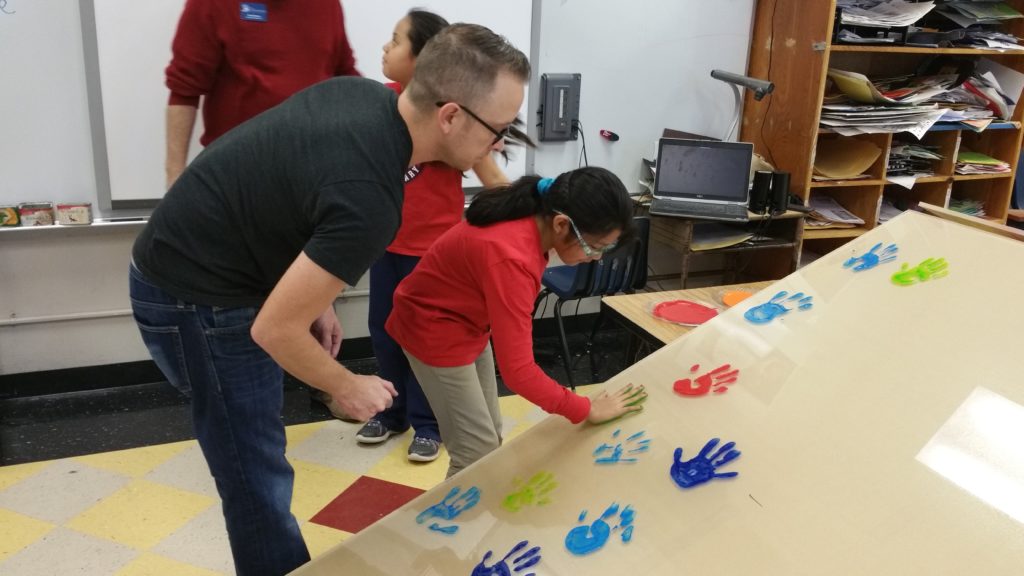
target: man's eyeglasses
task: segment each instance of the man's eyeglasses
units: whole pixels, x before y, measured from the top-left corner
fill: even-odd
[[[493,127],[478,116],[467,107],[461,104],[455,103],[458,106],[471,117],[482,125],[495,136],[495,137],[491,144],[493,146],[503,139],[510,135],[511,131],[511,125],[500,131]],[[436,106],[440,108],[444,106],[446,102],[437,101]]]
[[[617,242],[613,242],[600,248],[592,248],[584,239],[578,228],[570,216],[558,210],[552,210],[556,213],[565,216],[568,220],[577,238],[581,248],[587,257],[592,257],[596,255],[602,255],[608,253],[616,247]]]

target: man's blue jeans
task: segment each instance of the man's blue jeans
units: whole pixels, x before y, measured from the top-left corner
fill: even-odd
[[[222,308],[185,303],[152,284],[133,265],[130,270],[130,295],[134,316],[149,352],[169,382],[191,399],[194,430],[223,502],[223,509],[237,573],[241,575],[282,575],[311,559],[295,519],[290,510],[295,472],[285,458],[286,437],[281,415],[283,400],[283,371],[252,339],[250,333],[258,308]]]

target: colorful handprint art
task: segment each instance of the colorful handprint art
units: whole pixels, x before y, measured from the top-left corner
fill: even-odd
[[[629,505],[620,511],[618,503],[613,503],[602,515],[591,523],[575,527],[566,535],[565,542],[566,548],[575,555],[585,555],[593,552],[603,547],[614,532],[619,531],[622,543],[627,543],[631,540],[634,526],[635,512]],[[578,518],[578,522],[582,524],[586,521],[587,511],[583,510]],[[619,518],[614,527],[611,523],[617,514]]]
[[[915,267],[910,268],[908,263],[904,263],[898,271],[892,275],[891,279],[894,284],[901,286],[909,286],[920,282],[924,282],[931,279],[936,279],[944,277],[948,274],[948,264],[944,258],[935,259],[933,258],[927,258]]]
[[[634,456],[624,456],[624,454],[634,455],[648,451],[650,442],[650,439],[643,438],[645,432],[641,431],[628,436],[624,441],[628,448],[623,448],[623,442],[619,442],[615,444],[602,443],[593,453],[596,464],[634,463],[639,460]],[[612,435],[613,442],[618,439],[622,429],[617,429]]]
[[[696,457],[687,461],[682,461],[683,448],[679,447],[675,451],[673,464],[670,470],[670,475],[675,483],[682,488],[691,488],[717,478],[726,478],[738,476],[738,472],[717,473],[717,468],[727,464],[741,455],[740,451],[734,449],[736,443],[728,442],[712,454],[712,452],[719,443],[719,438],[714,438],[708,441]]]
[[[871,269],[881,264],[895,260],[899,248],[894,244],[890,244],[879,252],[878,251],[882,246],[881,242],[873,246],[867,253],[857,256],[851,257],[843,263],[843,268],[851,268],[855,272]]]
[[[516,575],[527,576],[536,576],[533,572],[521,574],[541,562],[541,550],[539,546],[527,549],[529,542],[525,540],[520,542],[509,551],[501,560],[490,566],[485,565],[492,555],[493,551],[488,551],[480,562],[473,570],[470,576],[512,576]]]
[[[476,505],[480,499],[480,490],[475,486],[470,488],[460,495],[461,487],[453,487],[441,502],[433,505],[422,512],[416,518],[416,523],[422,524],[432,519],[438,519],[446,521],[453,520],[466,510]],[[430,530],[452,535],[456,533],[460,527],[454,524],[444,526],[437,522],[428,525]]]
[[[673,388],[674,392],[680,395],[692,397],[706,395],[709,391],[718,394],[724,393],[728,390],[728,386],[738,381],[739,369],[731,369],[731,364],[725,364],[700,376],[682,379],[675,382]],[[694,375],[700,368],[700,364],[694,364],[689,371]]]
[[[549,495],[558,485],[554,480],[554,476],[549,472],[541,471],[532,476],[524,485],[520,486],[521,482],[518,478],[514,480],[513,484],[516,489],[502,500],[502,507],[511,512],[516,512],[524,507],[533,505],[542,506],[551,502]]]
[[[787,291],[780,291],[769,301],[754,307],[745,312],[744,317],[749,321],[756,324],[765,324],[770,322],[777,317],[784,315],[793,310],[785,305],[794,306],[803,312],[813,307],[813,297],[799,292],[790,296]]]

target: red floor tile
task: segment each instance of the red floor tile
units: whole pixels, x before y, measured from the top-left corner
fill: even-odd
[[[356,533],[423,493],[423,490],[366,476],[362,476],[315,515],[310,521],[318,524],[352,533]]]

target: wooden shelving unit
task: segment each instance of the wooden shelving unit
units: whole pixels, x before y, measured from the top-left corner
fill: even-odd
[[[806,230],[802,241],[819,253],[829,251],[877,226],[882,197],[886,195],[907,203],[922,202],[948,208],[951,199],[970,199],[983,201],[987,219],[1003,224],[1007,221],[1021,144],[1024,103],[1016,107],[1009,121],[996,121],[981,133],[956,125],[936,125],[920,141],[940,148],[945,160],[935,162],[933,177],[919,179],[910,190],[888,183],[885,171],[893,141],[917,141],[911,133],[871,134],[845,137],[819,125],[828,67],[860,72],[872,78],[913,72],[923,60],[940,54],[987,58],[1024,73],[1024,53],[962,48],[933,48],[900,46],[832,44],[836,0],[758,0],[756,10],[747,75],[773,81],[776,90],[760,102],[746,94],[740,140],[754,143],[755,150],[780,170],[790,171],[791,192],[807,203],[812,195],[823,194],[833,197],[848,210],[864,220],[866,225],[851,229]],[[822,139],[863,139],[883,149],[879,159],[867,172],[871,178],[833,182],[816,182],[811,179],[816,147]],[[954,172],[956,154],[963,146],[1010,163],[1010,174],[961,175]],[[1002,28],[1009,33],[1024,38],[1024,18],[1007,21]],[[1014,9],[1024,12],[1024,0],[1005,0]],[[1011,94],[1019,103],[1021,94]]]

